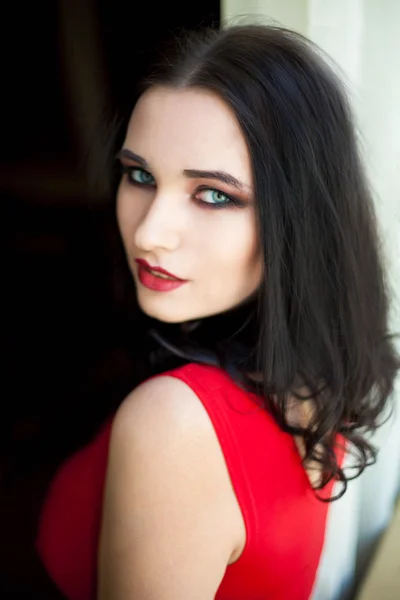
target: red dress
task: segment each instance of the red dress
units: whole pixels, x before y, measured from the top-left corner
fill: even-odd
[[[319,501],[315,496],[292,437],[281,430],[267,411],[261,407],[257,397],[243,390],[220,368],[189,364],[162,374],[175,377],[186,383],[197,395],[207,411],[219,440],[246,526],[246,545],[238,561],[228,567],[217,593],[215,600],[308,600],[311,595],[322,551],[329,504]],[[53,480],[42,510],[37,541],[37,549],[50,576],[69,600],[93,600],[96,596],[96,558],[101,516],[101,508],[111,426],[109,421],[91,443],[66,461]],[[332,493],[332,481],[324,491],[324,495]],[[338,450],[338,461],[342,462],[344,450]]]

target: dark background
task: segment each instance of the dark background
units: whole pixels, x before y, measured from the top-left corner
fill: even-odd
[[[33,547],[40,506],[52,474],[63,459],[90,439],[103,419],[112,412],[140,375],[140,357],[132,350],[135,328],[119,308],[119,298],[122,294],[114,248],[118,241],[115,230],[113,192],[109,184],[107,153],[111,138],[106,124],[115,113],[127,115],[135,85],[160,43],[180,27],[193,28],[219,24],[219,3],[215,0],[182,3],[124,2],[120,0],[45,0],[11,4],[2,8],[0,185],[2,206],[3,274],[3,372],[0,453],[0,598],[61,598],[41,567]]]

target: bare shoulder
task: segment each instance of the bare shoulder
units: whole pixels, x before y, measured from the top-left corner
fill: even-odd
[[[211,422],[199,398],[184,382],[173,377],[160,376],[143,383],[129,395],[118,410],[112,429],[99,554],[99,598],[116,600],[132,597],[170,599],[213,598],[232,555],[237,549],[242,531],[240,510],[236,503],[223,455]]]
[[[139,423],[143,424],[147,422],[152,424],[152,432],[146,431],[146,435],[156,432],[160,435],[174,438],[176,434],[193,434],[194,430],[207,435],[212,433],[212,426],[205,410],[198,398],[191,388],[182,381],[174,377],[168,376],[158,376],[143,383],[132,391],[122,404],[117,413],[113,427],[114,435],[122,435],[127,428],[128,436],[131,426],[135,429],[136,435],[140,435]]]
[[[145,382],[132,391],[119,408],[113,423],[111,439],[111,449],[121,446],[123,452],[128,448],[132,452],[136,450],[144,454],[148,451],[150,460],[157,455],[159,469],[167,468],[167,461],[172,459],[180,463],[179,453],[191,459],[192,472],[201,478],[201,471],[193,471],[193,466],[200,459],[204,465],[207,461],[217,477],[221,476],[221,469],[226,467],[221,461],[221,451],[216,434],[206,410],[193,390],[184,382],[174,377],[166,376],[159,376]],[[185,464],[190,467],[188,460]]]

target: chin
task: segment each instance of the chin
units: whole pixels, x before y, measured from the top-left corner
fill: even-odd
[[[229,309],[219,311],[201,312],[179,312],[164,310],[160,310],[160,307],[150,307],[144,303],[139,303],[142,312],[148,316],[164,323],[175,324],[187,323],[195,321],[220,314],[229,310]]]
[[[190,301],[185,301],[164,297],[150,298],[145,294],[138,293],[137,297],[139,305],[143,313],[152,318],[164,323],[175,324],[185,323],[218,315],[227,312],[238,304],[217,306],[211,307],[207,310],[201,310],[201,306],[197,307],[197,310],[187,310],[188,306],[190,307]]]
[[[160,308],[146,306],[146,303],[138,303],[143,313],[152,318],[165,323],[176,324],[184,322],[192,318],[191,315],[182,314],[178,314],[174,312],[166,310],[160,310]]]

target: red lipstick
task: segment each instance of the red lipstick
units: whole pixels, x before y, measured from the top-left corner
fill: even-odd
[[[172,291],[187,282],[187,281],[178,278],[160,267],[153,267],[144,260],[142,259],[136,259],[135,261],[138,265],[138,276],[141,283],[146,287],[155,291],[162,291],[160,292]],[[159,273],[163,276],[158,276],[157,273]]]

